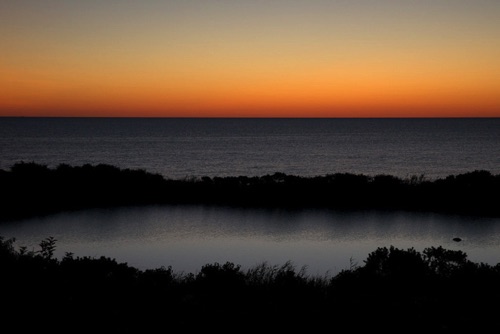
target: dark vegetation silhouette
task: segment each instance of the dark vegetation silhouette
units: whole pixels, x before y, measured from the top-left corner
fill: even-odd
[[[334,276],[310,276],[304,268],[297,270],[290,262],[280,266],[264,263],[245,270],[232,262],[205,264],[197,273],[176,273],[171,267],[141,270],[107,257],[76,257],[69,252],[59,259],[54,257],[56,240],[50,237],[42,241],[38,250],[15,246],[15,239],[0,238],[0,285],[2,289],[2,319],[20,333],[31,331],[53,333],[66,332],[129,333],[185,331],[252,332],[275,331],[340,332],[379,331],[404,333],[451,332],[493,332],[498,329],[498,316],[500,309],[500,264],[492,265],[471,262],[462,251],[433,247],[418,252],[412,248],[405,250],[392,247],[381,247],[370,253],[362,266],[353,265]]]
[[[76,257],[70,252],[59,258],[54,257],[57,240],[51,237],[42,240],[37,250],[15,245],[15,240],[0,238],[0,280],[2,303],[1,318],[16,332],[40,331],[53,333],[98,332],[116,333],[197,331],[240,332],[284,331],[371,332],[483,332],[497,330],[500,307],[500,266],[470,262],[464,252],[433,247],[421,251],[382,247],[369,254],[363,265],[353,265],[334,276],[309,276],[305,268],[298,269],[290,262],[278,266],[265,263],[244,270],[241,266],[230,262],[207,264],[194,273],[176,273],[172,267],[140,270],[106,257]],[[32,162],[19,162],[7,170],[0,170],[0,220],[9,220],[63,211],[102,207],[159,204],[199,204],[268,207],[318,207],[342,210],[420,210],[464,214],[500,216],[500,176],[486,171],[476,171],[429,181],[423,175],[403,178],[387,175],[371,176],[343,173],[312,177],[302,177],[278,173],[256,177],[208,177],[173,180],[141,170],[120,169],[109,165],[59,166],[52,168]]]
[[[303,177],[278,173],[256,177],[241,176],[229,177],[211,177],[171,179],[141,170],[122,169],[106,164],[75,166],[62,164],[54,168],[32,162],[15,163],[9,170],[0,170],[0,220],[20,218],[66,210],[120,206],[154,204],[197,204],[296,208],[307,207],[318,207],[342,210],[397,210],[432,211],[462,214],[500,216],[500,175],[494,175],[487,171],[479,170],[430,181],[423,176],[403,178],[387,175],[370,176],[358,174],[338,173],[312,177]]]

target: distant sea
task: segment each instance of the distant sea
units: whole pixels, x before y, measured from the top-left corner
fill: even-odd
[[[404,177],[421,174],[431,179],[481,169],[500,174],[500,119],[263,119],[97,118],[0,118],[0,169],[8,169],[18,161],[42,163],[54,168],[59,164],[79,165],[105,163],[123,168],[142,169],[174,179],[207,176],[258,176],[279,172],[302,176],[322,175],[340,172],[359,173],[368,175],[389,174]]]

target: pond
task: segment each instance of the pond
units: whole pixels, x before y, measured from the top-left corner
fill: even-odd
[[[55,255],[60,258],[68,251],[76,256],[109,257],[143,270],[171,266],[176,273],[196,273],[204,264],[232,262],[247,269],[264,262],[270,265],[282,265],[289,261],[298,269],[304,266],[309,275],[334,275],[352,265],[362,265],[368,254],[380,247],[393,246],[404,249],[412,247],[419,251],[432,246],[465,251],[471,261],[482,262],[494,265],[500,262],[500,218],[487,218],[424,213],[366,211],[362,212],[342,212],[319,209],[290,210],[278,209],[250,209],[196,205],[169,205],[85,210],[8,222],[0,224],[0,235],[6,238],[16,237],[16,246],[27,246],[29,250],[38,250],[40,241],[50,236],[57,239]],[[461,241],[457,242],[452,239],[459,237]]]

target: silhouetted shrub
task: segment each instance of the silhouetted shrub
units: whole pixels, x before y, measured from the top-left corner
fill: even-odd
[[[120,169],[114,166],[101,164],[94,166],[88,164],[75,167],[63,164],[53,169],[32,162],[15,164],[10,171],[0,170],[1,201],[0,220],[20,218],[66,210],[119,206],[154,204],[197,204],[228,205],[254,207],[282,207],[286,208],[309,207],[323,207],[341,210],[401,210],[434,211],[465,214],[500,216],[500,175],[493,175],[487,171],[475,171],[432,181],[420,176],[414,176],[404,179],[389,175],[368,176],[345,173],[330,174],[323,176],[303,177],[278,173],[256,177],[241,176],[188,178],[180,180],[167,179],[160,175],[140,170]]]
[[[60,260],[41,252],[46,243],[40,243],[40,250],[28,252],[16,249],[14,239],[0,238],[0,283],[3,288],[2,301],[4,319],[16,324],[18,331],[36,330],[42,327],[50,328],[52,332],[129,332],[152,331],[161,328],[172,330],[213,330],[238,326],[253,331],[265,329],[282,330],[319,330],[333,327],[340,331],[380,330],[414,332],[441,331],[482,331],[496,329],[496,317],[500,309],[497,302],[500,297],[500,264],[493,266],[469,261],[463,252],[431,247],[420,253],[411,248],[406,250],[383,246],[369,254],[362,266],[354,265],[331,278],[308,276],[304,267],[298,270],[289,262],[281,266],[271,266],[265,263],[243,271],[239,265],[228,262],[222,265],[217,263],[204,265],[198,273],[177,274],[169,267],[142,271],[106,257],[75,257],[69,252]],[[46,242],[55,247],[55,240],[47,237]]]

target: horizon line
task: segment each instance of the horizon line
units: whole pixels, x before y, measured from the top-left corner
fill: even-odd
[[[344,117],[329,117],[321,116],[323,117],[307,116],[271,116],[267,117],[263,116],[254,117],[250,116],[240,116],[242,117],[234,116],[69,116],[25,116],[21,115],[17,116],[0,115],[0,118],[29,118],[34,119],[38,118],[57,119],[134,119],[500,119],[500,116],[406,116],[393,116],[389,117],[385,116],[361,117],[360,116]]]

